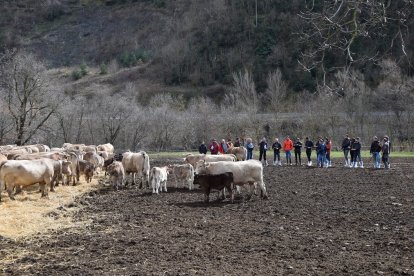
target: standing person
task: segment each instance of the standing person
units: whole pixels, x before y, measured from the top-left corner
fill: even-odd
[[[360,139],[358,136],[352,144],[351,142],[351,157],[353,157],[353,161],[352,166],[354,168],[360,166],[362,169],[363,167],[363,162],[361,158],[361,146]]]
[[[201,145],[199,147],[199,153],[202,154],[207,154],[207,146],[206,146],[204,141],[202,141]]]
[[[217,155],[219,151],[219,145],[216,140],[217,139],[213,139],[211,142],[211,144],[209,146],[210,151],[212,155]]]
[[[241,138],[237,137],[235,143],[234,142],[234,147],[240,147],[241,146],[240,139]]]
[[[266,137],[265,139],[264,136],[259,144],[259,152],[260,150],[259,157],[259,161],[262,161],[262,156],[263,158],[265,167],[266,166],[268,166],[268,163],[266,158],[266,154],[268,147],[268,145],[266,141]]]
[[[315,144],[317,159],[317,167],[319,163],[318,163],[320,158],[319,157],[319,153],[318,149],[320,146],[321,137],[317,137],[319,138],[317,139]]]
[[[350,166],[351,164],[348,158],[348,155],[350,151],[351,147],[351,139],[350,139],[348,134],[346,134],[346,135],[342,142],[342,149],[344,154],[345,162],[345,167]]]
[[[275,138],[273,145],[272,143],[272,148],[274,151],[274,157],[273,164],[274,166],[278,165],[281,166],[280,150],[282,147],[283,146],[279,143],[279,139],[277,138]]]
[[[230,138],[227,140],[227,144],[228,150],[232,148],[233,148],[233,144]]]
[[[295,161],[295,163],[296,167],[298,164],[298,160],[299,162],[299,166],[301,166],[301,157],[302,141],[301,143],[300,138],[297,138],[296,142],[294,144]]]
[[[387,169],[391,168],[390,167],[389,161],[390,145],[387,136],[383,139],[384,141],[382,147],[382,160],[384,164],[384,168]]]
[[[370,148],[370,154],[372,155],[374,166],[374,168],[380,168],[381,166],[381,157],[380,159],[381,146],[377,137],[378,136],[374,136],[373,139],[373,141]]]
[[[385,135],[384,138],[386,138],[388,143],[388,168],[390,168],[390,165],[389,156],[392,150],[392,144],[390,139],[388,135]]]
[[[331,164],[331,160],[330,156],[332,145],[332,141],[328,138],[326,136],[325,140],[326,144],[326,159],[327,167],[331,167],[332,166]]]
[[[314,146],[313,141],[310,140],[309,137],[306,137],[305,140],[305,146],[308,163],[307,164],[308,166],[312,166],[311,156],[312,150],[312,149]]]
[[[321,167],[321,169],[324,165],[326,160],[326,146],[325,142],[321,137],[318,142],[319,142],[316,149],[318,158],[317,161],[317,167]]]
[[[350,154],[350,158],[351,158],[349,167],[354,167],[355,163],[356,163],[355,158],[356,154],[355,156],[355,149],[353,149],[353,146],[355,142],[355,138],[352,137],[350,140],[350,148],[349,152]]]
[[[219,152],[222,154],[226,154],[228,150],[227,143],[226,144],[225,139],[222,139],[220,144],[219,147]]]
[[[283,146],[283,150],[285,151],[286,157],[286,165],[292,165],[291,156],[291,151],[293,148],[293,142],[290,138],[288,135],[284,141]]]
[[[253,154],[254,144],[253,145],[252,140],[251,138],[247,138],[246,141],[247,156],[246,160],[249,160],[253,158]]]

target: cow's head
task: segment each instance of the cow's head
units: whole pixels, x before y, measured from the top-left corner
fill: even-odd
[[[195,170],[194,169],[195,174],[206,174],[206,172],[207,168],[211,165],[210,164],[205,162],[205,160],[201,160],[196,163]]]
[[[72,174],[70,165],[73,163],[70,161],[62,161],[62,173],[66,175],[70,175]]]

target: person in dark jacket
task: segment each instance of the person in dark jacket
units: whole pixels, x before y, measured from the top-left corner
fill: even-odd
[[[274,154],[273,165],[275,166],[277,165],[282,166],[280,155],[280,151],[282,147],[282,146],[279,142],[278,138],[275,138],[273,145],[272,143],[272,148],[274,152]]]
[[[373,158],[374,168],[380,168],[381,166],[381,157],[380,159],[381,146],[377,137],[378,136],[374,136],[373,139],[373,141],[370,148],[370,154],[371,154]]]
[[[342,148],[344,155],[345,161],[345,165],[347,168],[351,164],[348,158],[348,155],[350,151],[351,145],[351,138],[350,140],[348,133],[343,140],[342,143]]]
[[[363,168],[363,162],[361,158],[361,146],[360,139],[358,136],[353,143],[351,145],[351,156],[353,156],[353,160],[352,167],[355,168],[359,167]],[[353,151],[353,155],[352,153]]]
[[[303,145],[299,138],[298,137],[294,144],[295,163],[296,167],[298,164],[298,160],[299,162],[299,166],[301,166],[301,150]]]
[[[326,161],[326,146],[325,142],[321,137],[318,141],[316,150],[317,152],[318,159],[317,162],[317,167],[323,167]]]
[[[206,147],[204,140],[199,147],[199,153],[202,154],[207,154],[208,148],[207,150],[207,145]]]
[[[387,169],[391,168],[390,167],[389,163],[390,145],[387,137],[384,137],[384,141],[382,147],[382,160],[384,164],[384,168]]]
[[[305,140],[305,148],[308,162],[307,164],[308,166],[312,166],[311,156],[313,147],[314,147],[313,141],[310,140],[309,137],[306,137]]]
[[[262,161],[262,157],[263,158],[263,162],[265,166],[268,166],[268,163],[266,158],[266,154],[268,147],[268,145],[266,141],[266,137],[265,139],[264,136],[259,144],[259,161]]]
[[[241,145],[240,140],[241,139],[237,137],[234,144],[234,147],[240,147]]]

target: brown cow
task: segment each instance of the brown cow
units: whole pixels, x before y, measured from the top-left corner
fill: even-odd
[[[231,200],[231,204],[232,203],[234,202],[233,183],[233,173],[231,172],[225,172],[225,173],[213,175],[205,174],[196,174],[194,177],[194,182],[195,184],[199,184],[202,189],[203,189],[205,194],[205,198],[204,200],[206,203],[209,202],[209,195],[211,190],[214,189],[219,190],[219,191],[224,189],[225,188],[229,191]]]
[[[234,154],[236,157],[238,162],[239,161],[245,161],[246,159],[247,153],[247,149],[245,147],[241,146],[242,147],[233,147],[228,150],[229,155],[230,154]]]
[[[79,172],[77,175],[77,181],[78,183],[80,179],[80,175],[84,175],[85,179],[87,183],[91,182],[92,179],[95,171],[95,167],[94,164],[88,161],[83,160],[79,160],[78,162],[79,166]]]
[[[117,161],[112,162],[107,168],[107,171],[110,176],[113,188],[117,190],[119,189],[119,186],[123,187],[123,182],[125,177],[125,173],[124,168],[121,162]]]

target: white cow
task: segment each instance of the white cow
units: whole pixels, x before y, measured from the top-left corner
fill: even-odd
[[[164,191],[167,192],[167,183],[168,171],[168,167],[166,166],[164,167],[153,167],[151,170],[150,177],[150,181],[152,185],[152,193],[156,193],[157,194],[162,191],[164,186]]]
[[[7,184],[7,191],[10,199],[14,201],[13,191],[14,187],[24,187],[39,183],[42,195],[42,197],[47,197],[48,193],[48,187],[51,183],[54,175],[53,161],[49,159],[41,159],[37,160],[11,160],[3,161],[0,165],[0,192],[4,189],[4,185]],[[1,200],[1,192],[0,194],[0,202]]]
[[[130,151],[123,153],[122,164],[127,175],[131,173],[132,175],[132,183],[135,184],[135,176],[137,175],[141,178],[140,189],[143,185],[149,188],[149,180],[150,166],[149,157],[147,153],[143,151],[136,153]],[[127,184],[127,179],[126,182]]]
[[[233,182],[235,185],[242,186],[249,183],[251,187],[252,186],[258,184],[261,189],[262,197],[267,200],[267,193],[265,185],[263,179],[263,166],[261,162],[256,160],[251,160],[235,162],[224,161],[214,162],[208,163],[202,160],[197,163],[195,171],[196,174],[206,174],[213,175],[222,174],[228,172],[233,172]],[[251,197],[252,189],[251,190],[249,197]]]
[[[96,147],[97,151],[105,151],[109,153],[114,153],[114,148],[112,144],[108,143],[100,145],[99,145]]]
[[[185,158],[184,160],[195,168],[198,161],[199,162],[200,160],[204,160],[207,162],[227,161],[236,161],[237,159],[235,155],[231,154],[210,155],[202,154],[188,154]]]
[[[178,182],[184,182],[184,186],[188,186],[189,190],[192,190],[194,187],[194,183],[193,185],[194,179],[194,169],[192,165],[190,164],[184,164],[178,165],[180,164],[176,164],[172,165],[169,165],[169,171],[173,176],[174,174],[175,184],[176,189],[178,186]]]

